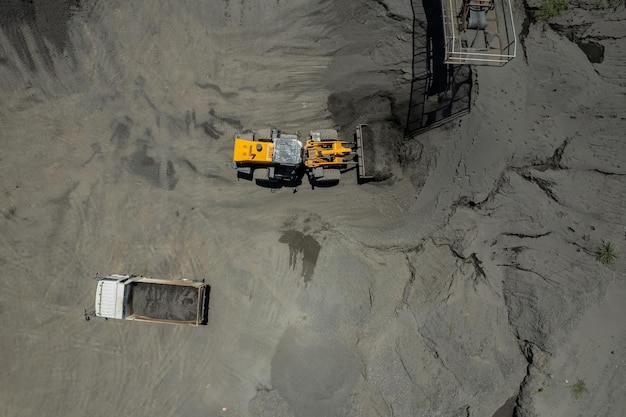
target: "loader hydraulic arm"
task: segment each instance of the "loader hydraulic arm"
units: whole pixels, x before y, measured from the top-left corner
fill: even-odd
[[[353,155],[353,149],[346,146],[347,144],[337,141],[316,141],[308,140],[305,145],[304,150],[304,155],[303,159],[306,166],[310,168],[320,167],[334,165],[346,165],[346,158]]]

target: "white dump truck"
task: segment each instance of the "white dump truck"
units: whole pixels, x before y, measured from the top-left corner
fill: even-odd
[[[210,287],[205,283],[186,279],[178,280],[148,278],[143,276],[113,274],[100,278],[97,285],[95,301],[95,315],[99,317],[164,323],[181,324],[196,326],[206,324],[208,316],[208,307]]]

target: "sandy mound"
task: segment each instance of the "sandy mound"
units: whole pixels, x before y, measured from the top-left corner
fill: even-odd
[[[5,2],[0,13],[0,123],[1,139],[0,316],[4,370],[0,390],[3,415],[40,416],[107,415],[360,416],[516,416],[588,414],[622,416],[625,348],[624,316],[626,195],[624,35],[625,6],[613,10],[583,2],[547,24],[531,21],[533,3],[516,5],[515,16],[521,43],[519,56],[503,68],[452,68],[449,80],[423,91],[421,55],[429,19],[420,0],[345,1],[97,2]],[[231,166],[233,132],[272,127],[304,132],[312,128],[336,128],[342,139],[351,140],[356,123],[368,123],[377,140],[370,147],[378,181],[357,186],[355,171],[344,173],[338,187],[265,189],[238,178]],[[93,307],[96,272],[204,279],[212,286],[208,326],[197,328],[83,318]],[[595,253],[604,242],[613,242],[618,258],[612,265],[600,264]]]

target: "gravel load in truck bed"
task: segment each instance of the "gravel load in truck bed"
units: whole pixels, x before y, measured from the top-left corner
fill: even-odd
[[[197,316],[198,296],[199,292],[197,288],[192,286],[181,286],[164,284],[142,283],[134,283],[132,293],[132,314],[162,320],[195,321]]]

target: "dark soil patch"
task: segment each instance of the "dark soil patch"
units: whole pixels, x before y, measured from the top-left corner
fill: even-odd
[[[581,40],[576,42],[579,47],[584,52],[588,59],[592,63],[602,63],[604,59],[604,46],[598,43],[591,41],[583,41]]]
[[[53,70],[51,56],[63,52],[69,40],[68,27],[68,22],[71,18],[73,11],[80,7],[80,0],[33,0],[29,1],[19,0],[3,0],[0,11],[0,26],[24,63],[33,71],[37,69],[31,55],[39,53],[49,70]],[[31,51],[24,37],[22,27],[27,26],[33,36],[37,51]],[[46,41],[54,47],[49,51]]]
[[[298,255],[302,254],[303,259],[302,274],[305,283],[307,283],[311,280],[315,266],[317,262],[321,246],[313,236],[294,230],[288,230],[282,234],[279,240],[280,243],[286,243],[289,245],[290,257],[290,266],[294,269],[297,262]]]

